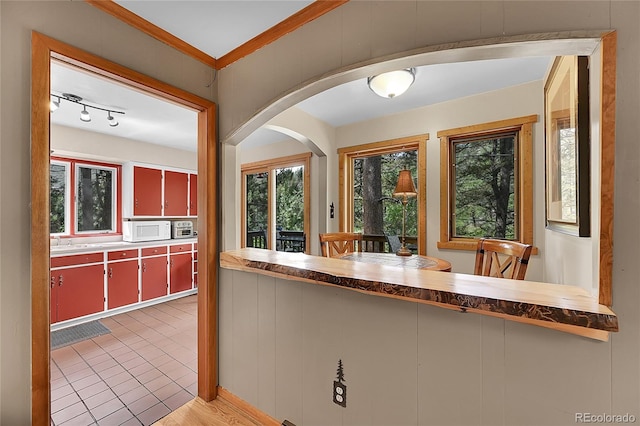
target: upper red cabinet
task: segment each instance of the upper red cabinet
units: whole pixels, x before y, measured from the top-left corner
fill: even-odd
[[[188,192],[189,188],[188,181],[188,174],[180,172],[170,171],[164,171],[164,216],[187,216],[188,212]]]
[[[180,217],[197,216],[197,175],[187,170],[180,170],[129,163],[123,166],[123,218],[142,217]]]
[[[162,170],[154,169],[136,166],[133,169],[133,216],[162,216]]]
[[[189,174],[189,216],[197,216],[197,174]]]

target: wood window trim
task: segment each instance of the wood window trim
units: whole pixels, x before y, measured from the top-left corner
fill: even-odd
[[[418,166],[417,186],[418,226],[417,232],[418,244],[418,253],[426,256],[426,147],[426,143],[429,139],[429,133],[347,147],[338,149],[339,163],[339,232],[353,232],[353,222],[354,218],[353,207],[353,163],[354,159],[376,155],[380,155],[403,151],[417,150]]]
[[[298,166],[304,166],[304,185],[303,189],[304,193],[304,232],[306,236],[307,242],[305,246],[305,253],[309,254],[310,250],[310,202],[311,198],[310,193],[310,160],[313,153],[309,152],[307,153],[299,154],[254,162],[241,164],[241,248],[246,247],[246,175],[264,172],[271,174],[272,170],[279,168]],[[267,224],[267,246],[269,250],[275,250],[271,235],[273,231],[270,219]],[[269,194],[275,193],[275,179],[269,179]],[[272,202],[268,202],[268,217],[271,218],[273,214]]]
[[[477,239],[463,238],[452,238],[451,233],[451,205],[450,200],[451,162],[450,142],[452,138],[477,136],[502,131],[515,130],[519,131],[518,156],[518,186],[517,190],[519,200],[518,241],[533,245],[533,137],[532,132],[533,126],[538,120],[538,114],[525,116],[444,130],[437,133],[440,140],[440,239],[437,243],[438,249],[447,249],[475,251],[477,247]],[[535,246],[533,252],[537,253]]]
[[[198,396],[207,402],[216,398],[218,381],[217,360],[218,343],[217,338],[217,266],[218,262],[217,227],[218,216],[217,195],[218,187],[217,166],[216,103],[182,90],[80,49],[33,31],[31,36],[31,271],[31,421],[33,425],[49,425],[51,415],[49,282],[50,264],[49,207],[50,113],[49,109],[50,89],[50,64],[52,59],[59,59],[198,111],[198,189],[198,247],[203,254],[199,263],[198,320]]]

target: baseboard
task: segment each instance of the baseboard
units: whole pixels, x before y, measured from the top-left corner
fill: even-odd
[[[239,397],[233,394],[226,389],[218,385],[217,390],[218,398],[222,399],[252,417],[263,425],[268,426],[280,426],[283,424],[267,414],[258,409]]]

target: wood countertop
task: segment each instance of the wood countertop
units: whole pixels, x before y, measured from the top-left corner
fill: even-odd
[[[574,286],[486,277],[473,275],[357,262],[336,258],[328,258],[297,253],[289,253],[251,248],[239,249],[220,253],[220,264],[222,268],[252,272],[323,285],[330,285],[374,295],[418,302],[461,311],[477,313],[554,329],[604,341],[608,340],[608,333],[618,331],[618,319],[614,312],[602,305],[584,289]]]

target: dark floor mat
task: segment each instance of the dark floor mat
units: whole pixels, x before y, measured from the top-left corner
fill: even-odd
[[[91,338],[110,333],[110,330],[98,320],[95,320],[90,322],[85,323],[55,331],[51,333],[51,349],[53,350],[59,348]]]

